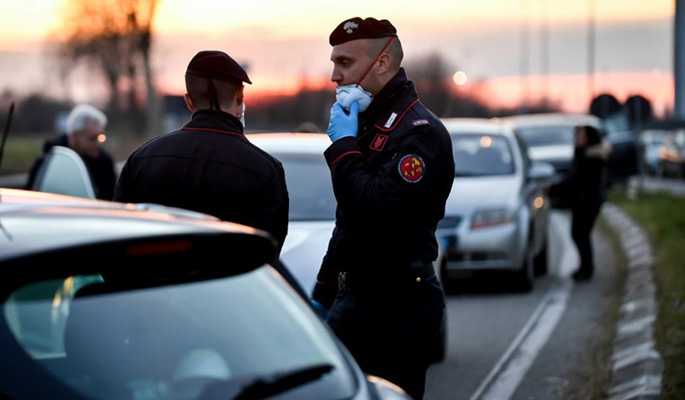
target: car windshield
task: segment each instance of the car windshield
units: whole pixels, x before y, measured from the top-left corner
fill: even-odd
[[[575,126],[551,126],[539,126],[521,127],[516,130],[516,133],[520,135],[526,143],[528,147],[553,146],[561,145],[564,146],[573,146]]]
[[[506,139],[500,135],[466,134],[452,134],[455,169],[455,174],[457,177],[480,176],[510,175],[515,172],[514,164],[510,147]]]
[[[330,173],[322,154],[282,154],[274,153],[275,157],[280,160],[284,167],[290,203],[289,219],[293,221],[335,220],[336,202],[332,187]]]
[[[73,276],[30,283],[13,290],[3,303],[2,317],[4,368],[26,368],[20,375],[26,379],[10,383],[19,387],[36,383],[35,369],[46,370],[54,380],[88,398],[174,399],[215,398],[219,389],[221,398],[232,398],[259,379],[268,380],[302,370],[321,371],[279,396],[285,399],[318,398],[336,399],[350,398],[355,387],[354,378],[338,347],[315,314],[269,265],[235,276],[164,286],[125,288],[97,274]]]

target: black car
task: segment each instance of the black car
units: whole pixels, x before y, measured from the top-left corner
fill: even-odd
[[[271,398],[294,399],[407,399],[400,389],[380,378],[366,377],[303,297],[292,286],[285,270],[270,265],[277,251],[270,236],[251,228],[219,221],[211,217],[167,208],[106,202],[34,192],[0,189],[0,345],[3,353],[0,380],[0,397],[21,398],[190,399],[200,398],[243,399]]]

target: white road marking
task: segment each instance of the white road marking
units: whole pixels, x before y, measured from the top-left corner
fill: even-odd
[[[570,237],[570,222],[568,216],[557,213],[551,215],[550,225],[552,229],[551,246],[560,255],[557,274],[563,280],[548,291],[523,328],[500,359],[471,397],[471,400],[488,399],[502,400],[511,398],[529,369],[546,343],[565,312],[572,287],[572,282],[567,278],[577,266],[578,256]]]

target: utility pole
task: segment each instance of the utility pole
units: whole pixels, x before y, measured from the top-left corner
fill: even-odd
[[[541,59],[541,73],[543,82],[542,95],[543,102],[546,102],[549,98],[549,83],[550,61],[549,25],[548,6],[548,0],[541,0],[541,20],[540,31],[541,51],[540,55]]]
[[[588,0],[589,11],[588,14],[588,28],[587,61],[588,89],[589,101],[593,100],[595,92],[594,82],[595,74],[595,53],[596,31],[596,26],[595,15],[596,7],[595,0]]]
[[[674,70],[675,92],[674,116],[679,119],[685,120],[685,0],[674,0],[676,5],[674,26]]]
[[[529,81],[528,76],[530,71],[529,60],[530,49],[529,38],[529,20],[528,0],[521,0],[522,19],[521,24],[520,51],[520,81],[522,96],[521,102],[524,109],[528,108],[527,107],[529,96]]]

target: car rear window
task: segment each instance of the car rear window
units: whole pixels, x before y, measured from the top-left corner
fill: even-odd
[[[574,136],[575,126],[534,126],[532,127],[521,127],[516,129],[516,133],[521,136],[528,146],[529,147],[549,146],[560,145],[573,145],[574,141]]]
[[[17,345],[33,364],[45,369],[53,378],[88,398],[188,398],[201,398],[218,385],[232,393],[251,380],[278,372],[322,364],[334,366],[332,372],[287,393],[281,398],[349,398],[355,386],[354,379],[336,344],[315,314],[270,266],[265,266],[251,272],[223,278],[151,287],[126,288],[126,284],[100,274],[72,276],[28,283],[11,291],[2,306],[3,328],[9,331],[15,343],[2,343],[3,349]],[[15,385],[38,384],[27,369],[25,381]],[[7,357],[3,360],[4,368],[21,364]]]
[[[510,146],[506,138],[501,135],[473,134],[462,133],[452,135],[455,169],[455,176],[460,177],[494,176],[499,175],[510,175],[515,173],[515,167]]]
[[[277,153],[273,155],[283,163],[290,202],[289,219],[293,221],[335,220],[336,202],[332,187],[330,173],[322,154],[281,154]]]

